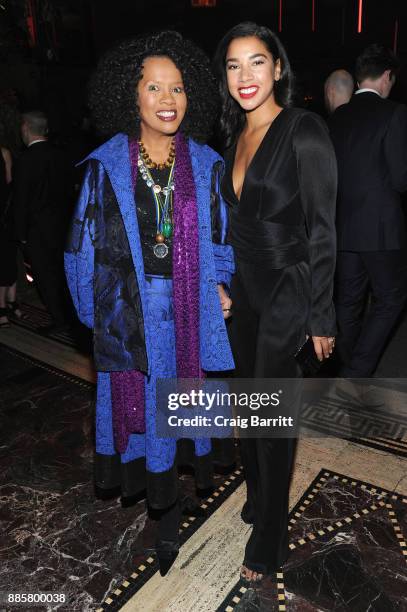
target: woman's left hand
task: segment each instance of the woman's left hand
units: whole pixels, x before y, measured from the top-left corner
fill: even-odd
[[[335,337],[316,336],[312,336],[312,338],[314,345],[315,352],[319,360],[322,361],[327,358],[332,354],[335,344]]]
[[[224,319],[225,319],[229,318],[232,314],[232,301],[221,284],[218,284],[217,286]]]

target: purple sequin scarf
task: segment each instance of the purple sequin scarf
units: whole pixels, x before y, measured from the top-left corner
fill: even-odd
[[[177,378],[200,378],[202,374],[200,367],[199,350],[199,246],[197,201],[191,161],[188,143],[182,134],[178,133],[175,140],[176,150],[174,205],[173,268],[173,288],[177,374]],[[120,372],[111,372],[110,377],[111,382],[112,414],[114,440],[116,449],[121,453],[125,452],[130,433],[145,433],[145,377],[142,372],[135,370]],[[138,144],[135,139],[130,139],[129,144],[133,189],[135,189],[137,174]]]

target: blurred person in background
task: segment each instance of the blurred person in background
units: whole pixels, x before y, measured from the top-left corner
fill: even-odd
[[[5,140],[3,126],[0,122],[0,241],[0,328],[9,327],[9,317],[13,316],[20,319],[25,317],[16,300],[17,274],[17,245],[14,236],[11,190],[13,161],[11,151],[5,145]]]
[[[328,122],[338,164],[338,191],[336,224],[337,230],[336,309],[339,329],[338,348],[343,364],[340,374],[344,377],[355,378],[370,377],[374,372],[390,334],[406,302],[407,284],[406,230],[402,211],[400,194],[407,189],[407,106],[387,99],[395,82],[400,62],[392,51],[377,44],[368,46],[357,59],[355,72],[358,88],[349,103],[338,107]],[[372,297],[369,307],[365,309],[369,289]]]
[[[40,329],[45,334],[61,330],[68,326],[69,314],[69,303],[63,270],[63,251],[72,202],[72,169],[64,153],[48,142],[48,120],[43,112],[35,110],[22,114],[21,135],[26,148],[16,162],[13,196],[16,235],[31,266],[34,279],[41,299],[52,318],[52,324]]]

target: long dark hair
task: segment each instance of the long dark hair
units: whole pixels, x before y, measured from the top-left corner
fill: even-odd
[[[281,71],[280,79],[274,85],[274,92],[276,103],[283,107],[290,106],[292,102],[293,88],[293,75],[285,49],[276,34],[266,27],[252,22],[244,22],[235,26],[227,32],[220,42],[215,53],[213,65],[218,81],[222,107],[220,118],[220,125],[225,141],[226,148],[234,144],[245,122],[245,113],[240,106],[231,96],[228,89],[226,70],[226,55],[230,44],[234,39],[253,36],[262,41],[272,56],[274,62],[280,59]]]

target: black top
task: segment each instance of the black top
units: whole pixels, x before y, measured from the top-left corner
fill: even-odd
[[[168,254],[163,258],[159,258],[155,256],[153,249],[156,244],[155,237],[157,232],[156,207],[154,197],[151,189],[138,172],[137,176],[135,194],[136,205],[140,236],[144,265],[145,274],[161,275],[168,277],[172,277],[172,237],[164,240],[169,249]],[[167,186],[170,172],[170,168],[166,168],[162,170],[154,169],[150,169],[151,176],[155,182],[159,184],[162,188]]]
[[[353,96],[349,103],[338,107],[328,122],[338,162],[338,191],[337,214],[338,250],[369,251],[399,249],[405,246],[405,227],[399,194],[407,189],[407,107],[381,97],[373,92],[363,92]]]
[[[301,109],[284,108],[267,131],[246,172],[239,202],[233,187],[232,174],[236,147],[230,147],[225,157],[226,169],[222,184],[223,196],[230,206],[230,225],[229,240],[234,248],[238,271],[240,260],[253,263],[260,273],[267,267],[273,269],[282,269],[301,261],[308,261],[310,276],[302,290],[310,296],[310,309],[308,331],[314,335],[331,335],[335,328],[335,316],[332,300],[336,247],[335,224],[335,209],[337,173],[335,156],[326,125],[317,115]]]

